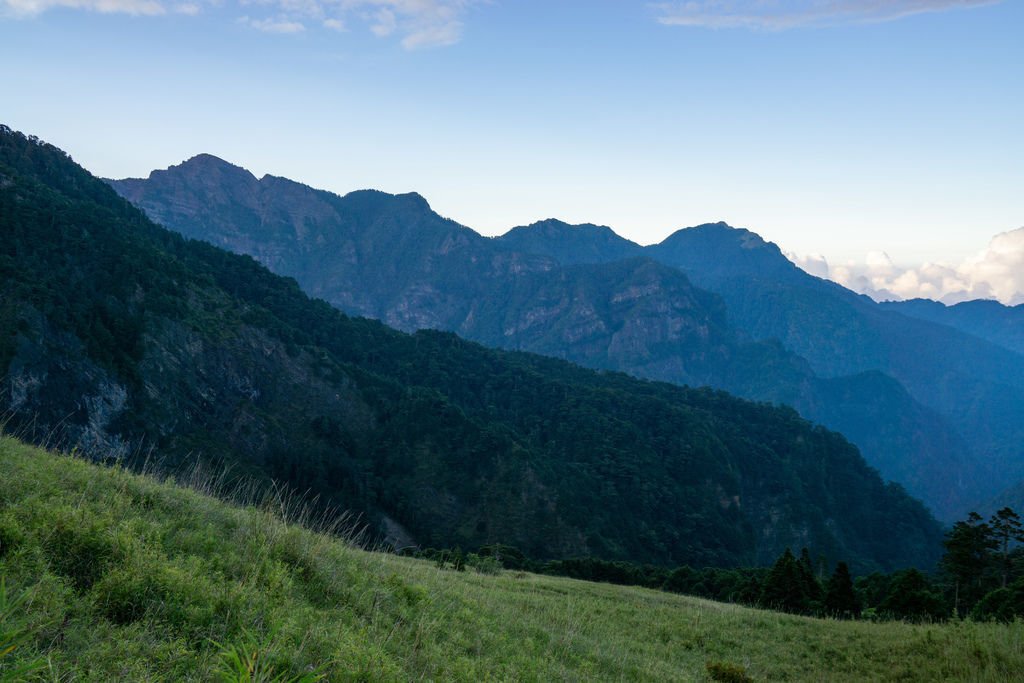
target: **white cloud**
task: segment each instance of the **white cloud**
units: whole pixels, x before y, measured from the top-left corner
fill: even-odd
[[[393,11],[387,8],[381,8],[373,14],[374,19],[369,29],[378,37],[386,37],[391,35],[397,29],[397,22]]]
[[[284,18],[269,18],[257,19],[244,16],[239,19],[239,22],[256,30],[268,33],[287,34],[295,34],[305,31],[305,25],[300,22],[294,21]]]
[[[171,13],[194,15],[211,6],[227,10],[245,8],[245,15],[237,19],[240,23],[257,30],[272,33],[298,33],[306,30],[307,25],[317,24],[326,29],[338,32],[346,31],[352,23],[362,23],[375,35],[381,38],[395,38],[407,50],[452,45],[461,39],[464,25],[463,18],[470,8],[489,0],[188,0],[181,2],[154,0],[0,0],[0,14],[22,18],[32,17],[57,7],[104,13],[116,13],[153,16]]]
[[[449,46],[458,42],[461,37],[462,25],[460,21],[422,27],[407,34],[401,41],[402,46],[408,50],[413,50],[421,48]]]
[[[787,253],[787,257],[797,265],[813,275],[830,279],[857,292],[865,294],[877,300],[923,298],[938,300],[948,304],[974,299],[996,299],[1009,306],[1024,303],[1024,227],[996,235],[986,249],[958,264],[928,263],[911,267],[897,265],[883,252],[870,252],[861,263],[850,262],[840,265],[830,265],[822,256]]]
[[[114,13],[151,16],[162,15],[167,13],[165,6],[156,0],[0,0],[0,14],[12,15],[16,17],[29,17],[34,16],[53,8],[63,8],[84,10],[107,14]]]
[[[410,50],[451,45],[459,41],[463,30],[462,16],[474,5],[481,4],[482,0],[340,0],[341,7],[350,10],[356,10],[369,25],[371,31],[378,37],[401,36],[401,45]]]
[[[786,252],[785,254],[788,259],[810,274],[822,278],[828,278],[829,274],[829,266],[826,259],[823,255],[815,253],[809,254],[801,254],[793,252]]]
[[[667,25],[690,26],[710,28],[740,28],[770,30],[782,30],[799,27],[814,27],[889,21],[916,14],[995,4],[1003,0],[679,0],[652,4],[658,15],[658,22]]]

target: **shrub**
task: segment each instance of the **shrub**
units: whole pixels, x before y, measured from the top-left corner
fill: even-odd
[[[8,515],[2,515],[0,518],[0,558],[4,557],[11,551],[23,543],[26,535],[16,519]]]
[[[57,517],[49,534],[44,540],[43,546],[47,557],[54,571],[70,580],[73,586],[80,591],[87,590],[102,577],[111,566],[120,559],[121,554],[111,534],[97,524],[87,524],[79,519],[71,519],[70,515]]]
[[[219,662],[216,670],[217,678],[222,683],[313,683],[324,679],[324,674],[319,670],[292,675],[277,672],[271,648],[271,638],[261,640],[249,631],[245,631],[235,643],[223,644],[212,641],[219,649]]]
[[[392,573],[384,580],[385,585],[391,590],[393,595],[400,599],[402,603],[406,604],[410,607],[414,607],[427,599],[427,593],[425,588],[419,585],[406,583],[397,573]]]
[[[1016,617],[1024,616],[1024,579],[1019,579],[1007,587],[998,589],[988,593],[975,605],[970,614],[972,619],[982,621],[994,620],[1007,623],[1012,622]]]
[[[490,556],[481,556],[471,553],[466,556],[466,565],[472,568],[480,574],[491,575],[497,575],[502,570],[502,565],[500,561],[494,557]]]
[[[120,568],[110,572],[93,587],[92,593],[97,609],[102,615],[115,624],[125,625],[143,618],[151,605],[161,599],[161,587],[157,576],[142,576],[128,568]]]
[[[754,679],[746,672],[745,668],[739,665],[727,662],[719,662],[706,662],[706,669],[708,674],[712,680],[724,683],[753,683]]]
[[[120,565],[112,569],[97,582],[89,593],[97,612],[115,624],[125,625],[147,618],[164,623],[194,642],[198,642],[213,629],[229,629],[241,608],[238,600],[215,589],[215,584],[194,567],[192,572],[169,563],[167,558],[155,553],[140,549],[135,551]]]

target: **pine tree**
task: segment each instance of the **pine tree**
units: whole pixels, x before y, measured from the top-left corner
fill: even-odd
[[[997,548],[997,542],[989,525],[984,522],[982,517],[975,512],[971,512],[965,521],[956,522],[943,541],[946,552],[941,562],[943,569],[954,581],[954,609],[959,613],[964,613],[986,592],[985,585],[986,571],[991,562],[991,551]]]
[[[860,601],[854,589],[853,581],[846,562],[839,562],[835,571],[828,581],[824,599],[824,609],[827,614],[839,618],[855,618],[859,616],[861,609]]]
[[[798,564],[805,593],[810,604],[809,607],[812,611],[820,606],[822,598],[822,588],[817,578],[814,573],[813,564],[808,550],[805,546],[801,551],[801,555]]]
[[[803,569],[788,547],[785,552],[775,563],[765,579],[761,592],[760,604],[766,608],[795,613],[806,613],[810,611],[810,601],[806,591],[806,584]]]
[[[1024,542],[1024,527],[1018,514],[1008,507],[1004,507],[991,516],[989,523],[998,556],[999,570],[1001,574],[1001,587],[1005,589],[1012,568],[1010,548],[1011,544]]]

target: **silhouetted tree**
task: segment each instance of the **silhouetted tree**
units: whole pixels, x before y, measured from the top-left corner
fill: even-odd
[[[1006,588],[1012,565],[1010,549],[1012,544],[1024,542],[1024,527],[1018,514],[1008,507],[1004,507],[996,512],[990,519],[989,524],[998,556],[999,571],[1001,576],[1001,587]]]
[[[948,532],[944,541],[946,552],[941,562],[942,568],[954,580],[954,609],[960,614],[985,594],[984,583],[986,570],[990,562],[990,553],[997,545],[990,526],[984,522],[982,517],[975,512],[971,512],[966,520],[955,523],[952,529]]]
[[[810,604],[809,607],[812,611],[820,607],[822,596],[822,591],[821,586],[814,572],[813,565],[808,549],[805,546],[801,551],[801,555],[798,564],[805,593]]]
[[[994,590],[984,596],[974,607],[971,611],[971,618],[977,620],[994,620],[1004,622],[1010,622],[1024,615],[1024,578],[1020,578],[1007,586]]]
[[[896,574],[893,580],[888,594],[879,606],[880,611],[893,617],[915,621],[928,620],[941,620],[947,617],[942,599],[935,591],[926,577],[916,569],[908,569]]]
[[[790,549],[786,548],[785,552],[775,563],[766,577],[761,590],[760,604],[768,608],[794,613],[808,613],[811,608],[804,571]]]
[[[846,562],[839,562],[835,571],[827,583],[824,600],[824,609],[827,614],[841,618],[855,618],[860,615],[861,607],[860,601],[854,589],[853,581]]]

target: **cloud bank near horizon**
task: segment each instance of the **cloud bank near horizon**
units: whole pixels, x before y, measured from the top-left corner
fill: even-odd
[[[975,299],[995,299],[1006,305],[1024,304],[1024,227],[995,235],[983,251],[957,265],[938,263],[926,263],[920,266],[906,267],[897,265],[882,251],[868,253],[863,263],[829,264],[822,255],[785,253],[790,260],[810,274],[832,280],[856,292],[865,294],[878,301],[923,298],[937,300],[949,305]]]
[[[406,50],[453,45],[462,37],[464,15],[470,8],[484,0],[239,0],[224,2],[217,0],[181,1],[175,0],[0,0],[0,17],[31,18],[53,9],[70,9],[106,14],[121,14],[152,17],[175,14],[193,16],[215,9],[242,14],[235,20],[240,24],[261,32],[281,34],[297,34],[313,28],[344,32],[353,24],[365,25],[378,38],[395,38]]]
[[[1003,0],[679,0],[673,2],[653,3],[658,22],[665,25],[725,29],[747,29],[777,31],[803,27],[818,27],[885,22],[923,13],[995,5]]]

